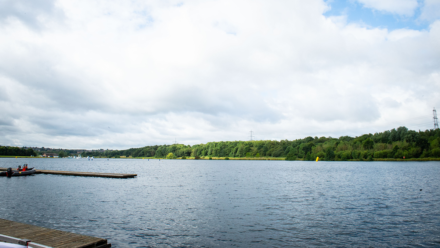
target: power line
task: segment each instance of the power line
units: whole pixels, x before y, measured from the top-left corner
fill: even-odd
[[[434,129],[438,129],[439,128],[437,115],[435,107],[433,109],[433,115],[434,125]]]

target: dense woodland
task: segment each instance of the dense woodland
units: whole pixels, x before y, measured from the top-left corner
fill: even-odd
[[[27,148],[12,147],[0,146],[0,155],[3,156],[35,156],[37,155],[34,150],[30,148],[26,149]]]
[[[279,158],[285,157],[288,160],[315,160],[317,156],[322,160],[335,161],[358,160],[398,159],[425,158],[440,158],[440,129],[433,130],[419,131],[408,130],[405,126],[387,131],[373,134],[367,134],[357,137],[343,136],[339,138],[325,137],[307,137],[303,139],[274,141],[232,141],[212,142],[192,146],[180,144],[155,146],[148,146],[140,148],[133,148],[126,150],[98,152],[87,152],[82,154],[82,156],[93,156],[118,157],[123,156],[130,157],[147,157],[164,158],[171,153],[173,154],[167,158],[190,157],[202,157],[207,158],[211,157],[248,158],[268,157]]]
[[[184,158],[188,157],[199,158],[280,158],[285,158],[289,160],[315,160],[317,156],[322,160],[335,161],[358,160],[407,159],[430,158],[440,158],[440,130],[413,131],[403,127],[373,134],[367,134],[357,137],[342,136],[338,138],[326,137],[307,137],[303,139],[274,141],[269,140],[263,141],[232,141],[212,142],[190,146],[181,144],[148,146],[140,148],[133,148],[125,150],[112,150],[89,152],[84,152],[81,156],[108,157],[143,157],[166,158]],[[7,156],[37,156],[36,152],[30,148],[24,148],[0,146],[0,155]],[[60,157],[76,154],[76,151],[60,150]]]

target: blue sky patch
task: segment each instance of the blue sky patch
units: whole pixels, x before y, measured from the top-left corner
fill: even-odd
[[[359,2],[351,0],[328,0],[327,4],[332,8],[324,14],[325,17],[347,15],[347,23],[360,23],[373,28],[387,28],[388,30],[392,30],[405,28],[409,29],[420,30],[428,29],[430,23],[420,20],[419,18],[421,11],[420,9],[423,5],[423,1],[418,0],[419,4],[413,16],[404,16],[383,11],[381,11],[365,7]]]

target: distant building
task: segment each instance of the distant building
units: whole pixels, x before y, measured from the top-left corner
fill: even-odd
[[[50,157],[54,158],[58,158],[58,154],[54,153],[45,153],[41,156],[43,157],[52,158]]]

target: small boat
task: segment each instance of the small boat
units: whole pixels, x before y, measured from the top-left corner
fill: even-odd
[[[29,169],[25,171],[20,171],[12,170],[12,168],[8,168],[8,170],[6,171],[0,172],[0,176],[5,176],[9,177],[16,176],[25,176],[32,175],[36,173],[36,171],[32,169]]]

